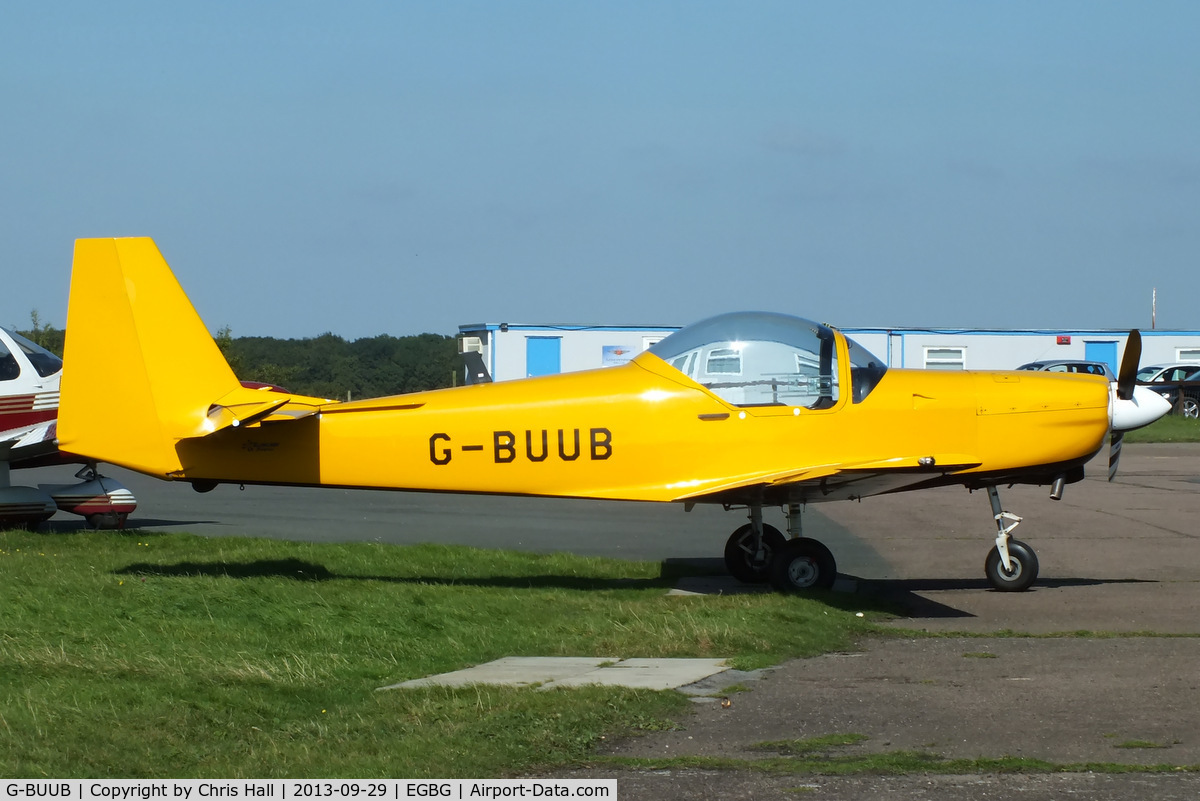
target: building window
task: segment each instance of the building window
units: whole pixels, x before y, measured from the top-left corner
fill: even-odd
[[[699,350],[684,354],[672,360],[670,364],[682,373],[695,379],[694,370]]]
[[[965,347],[925,347],[924,352],[924,365],[925,369],[944,370],[965,370]]]
[[[742,371],[741,351],[725,348],[715,348],[708,353],[705,372],[711,375],[740,375]]]
[[[1200,348],[1178,348],[1176,361],[1181,362],[1200,363]]]

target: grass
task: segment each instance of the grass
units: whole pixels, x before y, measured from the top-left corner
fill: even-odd
[[[1200,419],[1189,419],[1177,414],[1170,414],[1161,418],[1149,426],[1129,432],[1124,437],[1125,442],[1139,443],[1200,442]]]
[[[680,694],[599,688],[553,691],[491,687],[378,692],[380,686],[514,655],[626,657],[728,657],[742,670],[846,647],[873,628],[872,617],[855,617],[868,601],[844,596],[804,599],[769,594],[690,598],[664,595],[676,578],[660,565],[557,555],[544,556],[443,546],[400,547],[366,543],[316,544],[137,532],[54,534],[5,531],[0,540],[0,777],[498,777],[584,760],[603,737],[664,727],[689,704]]]
[[[602,759],[601,763],[639,770],[682,770],[691,769],[756,771],[776,775],[895,775],[919,773],[958,775],[990,773],[1040,773],[1085,772],[1117,774],[1130,773],[1195,772],[1200,767],[1162,764],[1149,766],[1114,763],[1057,763],[1044,760],[1006,756],[998,758],[951,758],[917,751],[892,751],[876,753],[850,753],[839,750],[864,743],[870,739],[863,734],[840,733],[807,739],[763,742],[751,746],[751,750],[768,752],[772,755],[757,759],[741,759],[717,757],[624,758],[614,757]],[[1152,745],[1116,747],[1159,747]]]
[[[1200,771],[1200,765],[1156,764],[1152,765],[1100,762],[1078,763],[1061,763],[1022,757],[976,758],[952,758],[917,751],[892,751],[872,754],[778,756],[759,759],[744,759],[713,757],[635,758],[607,758],[597,763],[633,770],[660,771],[703,770],[754,771],[775,775],[836,776],[865,775],[895,775],[918,774],[959,775],[1006,773],[1094,773],[1117,774],[1142,773],[1192,773]]]

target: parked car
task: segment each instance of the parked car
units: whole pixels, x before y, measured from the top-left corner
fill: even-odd
[[[1173,363],[1171,364],[1149,365],[1141,367],[1137,374],[1137,382],[1146,384],[1167,382],[1172,383],[1189,380],[1188,376],[1200,371],[1200,364],[1192,363]]]
[[[1151,385],[1165,398],[1171,402],[1177,412],[1186,417],[1193,418],[1200,417],[1200,363],[1190,362],[1179,362],[1175,363],[1143,366],[1137,373],[1137,383]],[[1186,386],[1184,382],[1196,382],[1195,386]]]
[[[1151,381],[1139,381],[1139,383],[1146,383],[1153,384],[1155,389],[1165,398],[1170,401],[1176,412],[1185,417],[1195,419],[1200,417],[1200,368],[1179,378],[1178,366],[1172,366],[1163,372],[1169,374],[1172,378],[1161,378]],[[1188,368],[1195,367],[1189,364]]]
[[[1083,373],[1103,376],[1112,382],[1116,378],[1107,364],[1100,362],[1073,360],[1047,360],[1032,362],[1019,366],[1018,370],[1078,373]]]
[[[1179,412],[1183,417],[1194,419],[1200,418],[1200,398],[1193,395],[1185,395],[1179,407]]]

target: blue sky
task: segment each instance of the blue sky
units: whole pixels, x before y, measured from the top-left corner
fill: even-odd
[[[1158,288],[1158,327],[1200,329],[1200,3],[708,2],[24,3],[0,9],[0,324],[25,326],[34,307],[46,322],[63,325],[75,237],[152,235],[211,329],[229,325],[235,335],[300,336],[451,333],[472,322],[682,323],[738,308],[782,311],[841,325],[1077,328],[1150,326],[1151,289]]]

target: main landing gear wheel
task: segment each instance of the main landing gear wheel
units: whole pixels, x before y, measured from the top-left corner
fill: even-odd
[[[124,529],[128,513],[104,512],[106,513],[94,513],[85,517],[86,521],[94,530],[109,529]]]
[[[769,525],[762,525],[761,551],[756,546],[754,531],[752,524],[746,524],[735,530],[728,540],[724,552],[724,559],[728,572],[737,580],[747,584],[766,583],[769,579],[771,562],[774,557],[786,543],[786,539],[779,530]]]
[[[814,589],[831,589],[836,578],[836,562],[830,550],[820,542],[809,538],[799,538],[787,541],[774,557],[770,570],[770,583],[775,590],[785,593],[797,593]]]
[[[1036,555],[1032,548],[1023,542],[1010,539],[1008,543],[1009,559],[1012,568],[1010,572],[1004,569],[1002,559],[998,549],[994,547],[988,554],[985,564],[985,570],[988,581],[995,590],[1012,592],[1027,590],[1037,578],[1039,567]]]

